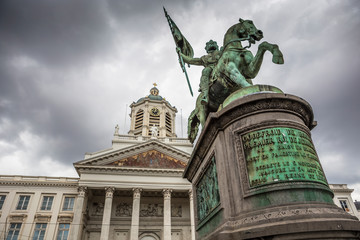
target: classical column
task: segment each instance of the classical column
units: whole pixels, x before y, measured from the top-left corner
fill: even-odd
[[[171,194],[172,190],[170,189],[165,189],[163,190],[164,202],[164,211],[163,209],[164,218],[163,237],[163,239],[170,240],[171,240]]]
[[[194,210],[193,193],[191,189],[189,191],[190,208],[190,215],[191,231],[191,240],[195,240],[195,223]]]
[[[78,196],[76,202],[74,211],[74,215],[72,225],[70,232],[70,239],[78,240],[81,239],[82,227],[83,212],[84,208],[84,203],[87,190],[87,187],[83,186],[79,186],[81,187],[78,187]]]
[[[140,188],[134,188],[133,191],[133,199],[132,216],[131,227],[130,236],[130,240],[138,240],[139,232],[139,223],[140,205],[140,200],[142,189]]]
[[[103,214],[103,218],[101,231],[101,235],[100,240],[108,240],[109,238],[110,222],[111,216],[111,212],[113,196],[115,189],[114,187],[108,187],[106,188],[105,189],[106,195],[104,209]]]

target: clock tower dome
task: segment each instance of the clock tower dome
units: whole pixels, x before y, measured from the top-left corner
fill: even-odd
[[[133,102],[130,106],[131,110],[130,118],[131,116],[131,124],[129,133],[130,135],[141,136],[147,137],[147,136],[163,138],[170,137],[176,137],[175,130],[175,118],[177,109],[173,106],[160,95],[156,83],[153,83],[154,87],[150,89],[150,95],[139,99],[137,102]]]

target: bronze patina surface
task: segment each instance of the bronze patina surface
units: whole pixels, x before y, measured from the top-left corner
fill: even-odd
[[[252,20],[244,20],[240,18],[238,23],[229,28],[224,36],[223,45],[219,50],[216,42],[212,40],[208,41],[205,47],[208,54],[198,58],[193,57],[193,49],[164,8],[165,15],[168,21],[175,42],[180,64],[183,71],[188,79],[184,63],[203,66],[205,67],[200,78],[200,93],[196,101],[196,108],[193,110],[188,119],[188,136],[191,142],[194,142],[198,132],[200,123],[203,127],[210,112],[216,112],[225,99],[236,90],[247,87],[252,86],[252,79],[256,77],[261,67],[265,52],[269,51],[273,55],[272,59],[273,63],[280,64],[284,63],[283,55],[276,44],[272,44],[265,41],[259,44],[258,49],[255,55],[247,49],[252,45],[263,38],[263,32],[256,28]],[[248,43],[243,47],[242,42]],[[191,95],[193,93],[190,86]]]
[[[200,135],[183,176],[193,183],[193,192],[200,195],[194,198],[196,208],[197,220],[196,226],[197,238],[206,240],[229,239],[356,239],[360,236],[360,223],[356,217],[350,215],[333,203],[333,194],[329,188],[323,170],[312,141],[310,131],[315,125],[311,106],[303,99],[289,94],[263,92],[244,96],[231,101],[227,106],[215,113],[210,114]],[[215,162],[219,196],[219,205],[215,206],[217,202],[208,197],[209,193],[204,194],[199,188],[208,182],[208,187],[212,186],[210,178],[206,177],[210,170],[214,160]]]
[[[215,157],[213,156],[210,163],[207,168],[203,176],[199,182],[196,187],[196,194],[198,205],[198,218],[200,222],[211,213],[220,203],[220,197],[218,187],[218,181],[217,177]]]
[[[303,180],[317,182],[327,185],[327,183],[315,149],[311,139],[304,131],[293,128],[278,127],[276,128],[266,128],[261,130],[249,132],[241,136],[243,148],[245,155],[250,187],[254,187],[265,184],[269,184],[284,181],[290,181]]]

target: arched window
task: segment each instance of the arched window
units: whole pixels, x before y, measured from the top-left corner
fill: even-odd
[[[148,232],[141,234],[139,238],[139,240],[160,240],[160,237],[156,234],[152,232]]]
[[[143,125],[144,112],[141,108],[136,114],[135,123],[135,130],[141,129]]]
[[[151,136],[152,134],[151,127],[156,126],[158,129],[160,125],[160,115],[156,115],[150,114],[149,119],[149,125],[150,129],[148,135]],[[159,130],[157,134],[159,137]]]

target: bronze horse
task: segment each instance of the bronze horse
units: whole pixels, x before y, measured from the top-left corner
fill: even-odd
[[[225,99],[232,93],[239,89],[253,85],[252,80],[258,74],[266,51],[270,51],[273,54],[272,61],[277,64],[284,64],[283,56],[277,45],[266,42],[260,43],[255,57],[247,48],[264,37],[262,31],[257,29],[251,20],[246,20],[240,19],[239,22],[228,29],[224,37],[223,46],[221,49],[221,55],[211,74],[209,93],[209,103],[203,106],[200,102],[202,98],[202,92],[198,97],[196,103],[196,107],[191,113],[188,119],[188,137],[193,143],[198,133],[200,123],[204,127],[207,116],[211,112],[216,112]],[[241,41],[248,41],[249,46],[243,47]]]

